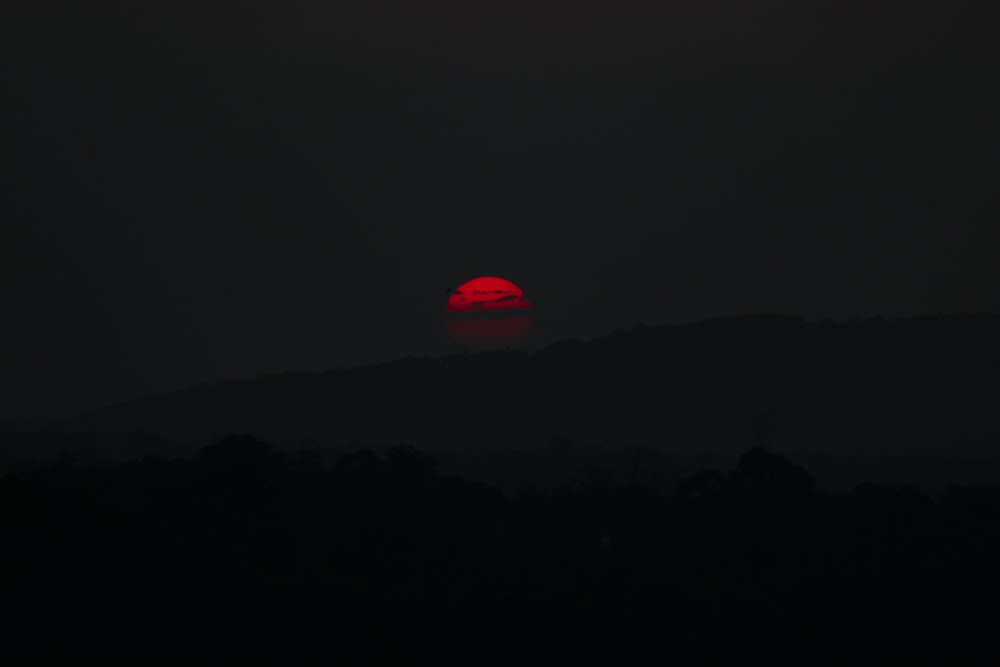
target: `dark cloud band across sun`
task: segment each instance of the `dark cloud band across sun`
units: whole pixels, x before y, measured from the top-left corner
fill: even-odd
[[[524,295],[523,290],[515,284],[502,278],[490,276],[483,276],[469,281],[455,289],[449,297],[446,310],[449,314],[482,310],[509,310],[514,309],[527,310],[531,308],[531,303]]]

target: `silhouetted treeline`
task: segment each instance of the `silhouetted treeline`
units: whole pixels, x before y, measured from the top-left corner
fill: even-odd
[[[98,660],[107,665],[942,665],[997,664],[994,607],[1000,593],[1000,486],[953,487],[941,494],[866,484],[840,495],[819,492],[805,469],[759,447],[743,453],[730,471],[706,470],[671,482],[610,479],[592,470],[564,488],[506,493],[444,473],[434,457],[414,447],[354,451],[327,465],[312,453],[286,453],[247,436],[230,436],[187,460],[146,459],[115,465],[85,465],[71,455],[0,477],[0,603],[5,621],[0,659],[6,664],[64,664]]]

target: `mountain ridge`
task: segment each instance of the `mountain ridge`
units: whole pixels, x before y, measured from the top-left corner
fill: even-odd
[[[156,394],[60,422],[60,431],[117,436],[140,432],[175,440],[204,442],[228,433],[245,432],[284,444],[307,438],[343,441],[431,443],[473,441],[499,445],[545,441],[554,434],[566,434],[580,441],[638,442],[659,447],[686,437],[703,444],[730,440],[766,413],[776,421],[772,430],[800,432],[805,440],[824,433],[884,435],[884,442],[906,434],[1000,434],[1000,418],[991,407],[1000,404],[1000,350],[1000,316],[992,314],[941,315],[894,319],[875,318],[838,323],[759,313],[679,325],[641,326],[588,341],[563,340],[531,353],[513,350],[457,354],[439,358],[410,357],[384,363],[310,373],[297,372],[197,386],[184,391]]]

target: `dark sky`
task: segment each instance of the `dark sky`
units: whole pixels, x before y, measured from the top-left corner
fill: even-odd
[[[480,1],[58,1],[16,0],[6,13],[4,183],[0,213],[0,417],[69,414],[153,392],[205,382],[454,351],[443,324],[445,290],[479,274],[496,274],[520,283],[537,308],[531,348],[562,337],[592,337],[620,327],[762,311],[830,318],[1000,309],[998,72],[995,2],[886,0]]]

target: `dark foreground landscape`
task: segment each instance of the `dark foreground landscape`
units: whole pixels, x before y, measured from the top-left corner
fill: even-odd
[[[745,452],[727,474],[709,469],[669,484],[617,483],[593,474],[570,487],[505,495],[489,486],[439,474],[431,457],[411,447],[349,453],[328,466],[309,454],[288,455],[246,436],[231,437],[205,449],[193,460],[146,460],[87,468],[65,453],[56,462],[0,477],[0,520],[3,526],[0,587],[6,664],[71,664],[83,659],[111,665],[981,665],[1000,660],[993,607],[1000,594],[1000,486],[954,486],[939,494],[867,484],[843,494],[818,493],[807,471],[759,447]]]
[[[1000,316],[969,315],[839,324],[766,316],[727,319],[676,327],[641,327],[589,342],[565,341],[532,354],[504,351],[212,385],[148,398],[66,421],[8,423],[0,432],[0,598],[3,664],[208,665],[998,665],[995,604],[1000,597],[1000,383]]]

